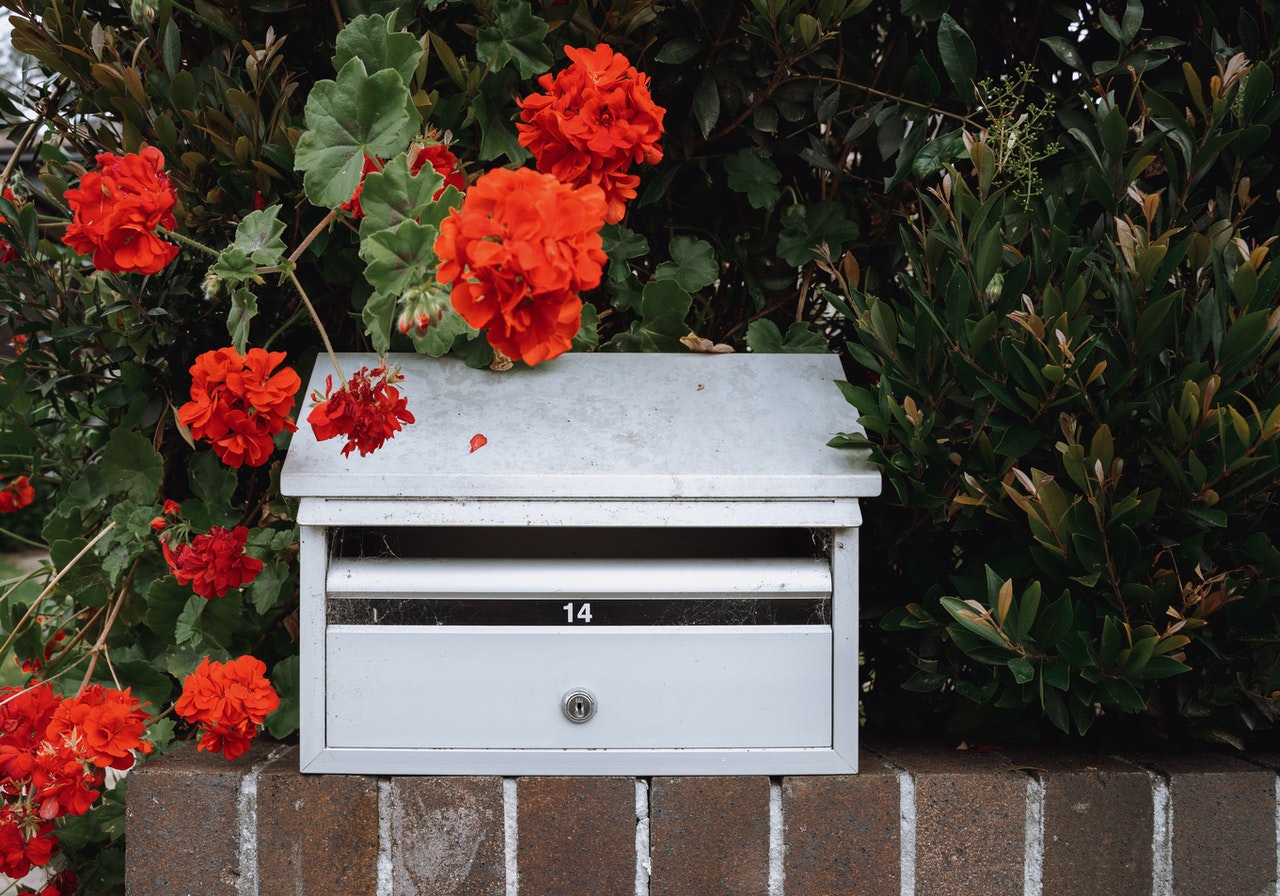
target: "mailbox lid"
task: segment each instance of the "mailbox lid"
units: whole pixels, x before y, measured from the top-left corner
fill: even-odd
[[[855,414],[833,383],[844,375],[834,355],[567,354],[536,367],[503,373],[468,368],[460,359],[391,355],[406,377],[398,387],[417,420],[370,456],[341,455],[342,438],[319,443],[304,422],[294,435],[282,473],[282,491],[293,496],[446,499],[569,499],[624,500],[768,499],[829,500],[879,494],[880,475],[861,452],[826,447],[834,433],[855,429]],[[322,354],[317,361],[306,393],[323,392],[332,367]],[[338,358],[347,377],[361,366],[377,367],[377,356],[346,354]],[[478,433],[488,441],[476,451],[469,446]]]

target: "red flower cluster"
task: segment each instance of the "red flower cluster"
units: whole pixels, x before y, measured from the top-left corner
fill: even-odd
[[[263,568],[263,562],[246,554],[244,549],[249,531],[242,525],[231,530],[216,525],[207,532],[196,536],[189,542],[181,542],[170,548],[167,536],[161,536],[161,546],[171,572],[182,586],[190,583],[195,594],[210,600],[224,596],[230,589],[251,583]]]
[[[24,475],[12,478],[0,490],[0,513],[10,513],[29,506],[34,500],[35,493],[34,488],[30,485],[28,477]]]
[[[190,369],[193,379],[190,391],[191,399],[178,410],[178,421],[190,428],[194,438],[208,440],[219,458],[227,465],[238,468],[243,464],[259,466],[267,462],[274,448],[273,437],[281,431],[293,432],[297,428],[289,414],[301,382],[296,372],[287,366],[272,374],[272,370],[286,358],[285,353],[252,348],[242,357],[233,347],[202,353]]]
[[[63,196],[75,215],[62,240],[81,255],[91,254],[94,268],[117,273],[133,272],[152,274],[162,270],[178,253],[178,247],[162,240],[155,234],[158,227],[175,228],[176,193],[163,169],[164,155],[155,147],[146,147],[139,153],[120,156],[105,152],[96,156],[97,170],[84,173],[79,188],[67,190]]]
[[[663,158],[658,142],[662,134],[665,109],[654,104],[648,88],[648,77],[637,71],[626,58],[603,43],[594,49],[564,47],[572,64],[555,76],[548,74],[538,80],[545,93],[529,95],[519,102],[522,111],[517,126],[519,142],[532,151],[538,169],[574,186],[594,183],[604,191],[608,202],[607,223],[616,223],[623,218],[626,201],[635,197],[639,176],[626,173],[633,163],[655,164]]]
[[[0,237],[0,264],[8,264],[18,259],[19,253],[4,239]],[[2,194],[4,198],[15,204],[17,203],[17,197],[10,188],[5,187]],[[5,218],[0,215],[0,223],[7,223]]]
[[[488,342],[505,355],[532,365],[567,351],[580,326],[581,308],[580,291],[598,286],[605,258],[600,233],[607,207],[602,190],[590,184],[576,190],[552,176],[527,169],[488,171],[469,190],[462,209],[454,209],[442,223],[434,248],[441,261],[436,280],[452,284],[451,305],[473,327],[487,330]]]
[[[178,715],[204,730],[197,749],[224,753],[227,759],[234,759],[248,750],[250,742],[267,716],[279,706],[280,700],[272,685],[264,676],[266,665],[252,656],[246,655],[224,663],[211,661],[207,656],[195,671],[185,679],[182,694],[174,707]]]
[[[439,199],[447,187],[452,186],[461,191],[465,189],[465,179],[458,167],[457,157],[443,144],[433,143],[422,147],[415,155],[410,164],[410,173],[416,176],[428,163],[438,173],[444,177],[444,184],[433,195],[433,200]],[[349,201],[343,203],[341,207],[352,212],[353,216],[358,219],[364,216],[360,201],[365,175],[382,169],[382,163],[366,156],[361,174],[361,181]]]
[[[47,865],[59,846],[53,831],[54,820],[65,815],[83,815],[100,795],[107,768],[122,770],[132,767],[136,753],[149,753],[153,746],[143,739],[148,715],[127,690],[121,691],[90,685],[76,698],[61,698],[45,682],[26,689],[12,687],[0,689],[0,799],[0,873],[19,880],[33,868]]]
[[[415,418],[407,408],[406,400],[392,384],[405,379],[398,369],[389,370],[384,363],[373,371],[364,366],[352,376],[351,380],[336,392],[332,392],[333,376],[326,377],[326,389],[323,396],[316,392],[311,397],[317,403],[307,418],[318,442],[342,435],[348,438],[342,450],[344,457],[358,447],[361,457],[375,451],[402,428],[401,423],[415,423]]]

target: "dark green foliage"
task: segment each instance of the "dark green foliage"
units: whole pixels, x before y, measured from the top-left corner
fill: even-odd
[[[1262,151],[1280,114],[1269,60],[1248,59],[1219,32],[1186,37],[1217,48],[1209,62],[1143,27],[1143,6],[1134,0],[1119,18],[1099,21],[1122,65],[1139,57],[1147,69],[1116,76],[1111,56],[1090,54],[1088,44],[1047,43],[1064,62],[1085,72],[1075,97],[1059,92],[1057,117],[1034,117],[1020,104],[1041,102],[1033,82],[1015,94],[989,92],[974,116],[985,129],[967,131],[965,157],[925,184],[916,212],[900,230],[905,262],[895,278],[833,296],[855,325],[850,354],[873,375],[845,389],[868,433],[839,443],[869,446],[885,471],[888,501],[869,515],[870,556],[890,559],[865,570],[864,590],[884,634],[871,645],[878,692],[868,703],[872,720],[918,724],[940,712],[962,734],[997,739],[1038,736],[1040,717],[1061,731],[1130,737],[1137,727],[1158,738],[1192,736],[1239,745],[1270,733],[1280,712],[1280,571],[1278,491],[1280,487],[1280,270],[1268,256],[1277,221],[1273,159]],[[1033,147],[1060,146],[1022,159],[1005,153],[1013,139]],[[895,683],[930,697],[893,707]]]

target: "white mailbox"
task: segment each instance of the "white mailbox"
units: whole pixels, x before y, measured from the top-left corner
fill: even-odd
[[[301,498],[301,767],[304,772],[404,774],[796,774],[856,772],[858,721],[858,498],[879,493],[879,475],[861,454],[825,446],[832,434],[852,428],[851,410],[832,382],[844,377],[836,357],[825,355],[567,354],[538,367],[500,374],[470,369],[457,360],[402,356],[402,391],[418,421],[370,456],[340,455],[341,438],[318,444],[305,424],[294,436],[282,473],[283,491]],[[378,359],[348,354],[339,358],[347,374]],[[307,393],[323,387],[329,365],[322,355]]]

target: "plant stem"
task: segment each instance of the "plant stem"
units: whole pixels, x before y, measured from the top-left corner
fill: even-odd
[[[857,82],[844,79],[820,75],[797,76],[787,80],[792,81],[814,80],[825,83],[833,83],[863,91],[878,97],[890,100],[958,121],[975,128],[980,128],[979,124],[967,115],[950,112],[941,108],[922,103]]]
[[[176,242],[203,252],[215,258],[219,256],[220,253],[201,243],[177,232],[161,228],[160,232],[166,236],[171,238]]]
[[[54,575],[39,595],[28,608],[26,612],[5,641],[0,647],[0,657],[3,657],[17,635],[26,623],[36,612],[41,603],[47,597],[66,574],[101,540],[116,526],[113,520],[95,535],[65,567]]]
[[[288,257],[289,262],[294,263],[314,240],[337,216],[337,210],[331,210],[303,240]]]
[[[114,604],[100,632],[98,639],[90,651],[89,658],[89,664],[76,695],[83,692],[89,683],[96,666],[98,657],[106,652],[106,640],[122,606],[131,589],[134,578],[142,558],[138,557],[134,562],[120,587]]]
[[[312,318],[317,328],[327,353],[340,379],[345,383],[346,379],[337,360],[335,352],[322,321],[301,284],[291,269],[287,275],[290,281],[295,288]]]
[[[15,146],[0,176],[0,190],[7,188],[14,169],[17,164],[19,158],[35,135],[43,119],[38,118],[32,121]]]

